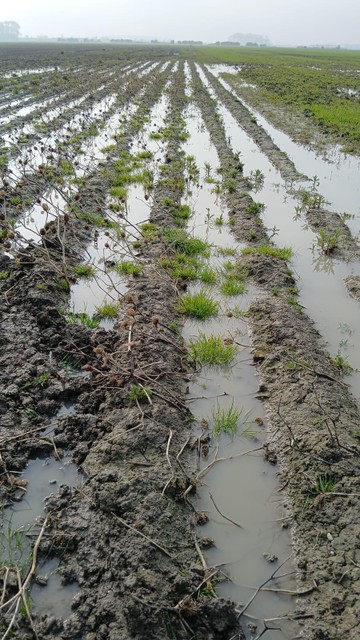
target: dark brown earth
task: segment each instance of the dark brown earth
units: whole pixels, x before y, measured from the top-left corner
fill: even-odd
[[[47,228],[40,246],[23,249],[12,262],[1,256],[0,269],[9,275],[0,282],[1,303],[0,406],[1,501],[3,505],[23,495],[15,476],[32,456],[49,455],[55,444],[60,456],[70,448],[86,479],[76,490],[64,484],[46,502],[46,534],[40,542],[39,557],[58,557],[64,585],[75,582],[80,587],[67,620],[31,613],[36,635],[25,615],[14,629],[14,639],[52,638],[98,640],[187,638],[236,640],[243,637],[233,604],[207,595],[215,575],[204,563],[199,526],[207,516],[195,510],[189,498],[195,491],[191,417],[184,401],[190,371],[186,349],[172,322],[182,323],[173,307],[186,283],[174,281],[158,268],[158,258],[171,251],[162,231],[173,224],[165,198],[180,202],[179,174],[180,116],[186,103],[181,65],[170,87],[171,109],[167,119],[171,134],[166,156],[167,178],[160,180],[153,194],[150,221],[158,226],[152,241],[143,237],[139,251],[145,266],[143,275],[131,278],[115,326],[108,331],[68,324],[63,313],[70,295],[58,282],[65,274],[60,232],[66,228],[66,265],[78,264],[95,230],[74,214]],[[358,639],[359,633],[360,552],[359,497],[359,409],[341,373],[331,360],[320,336],[296,300],[296,279],[283,261],[256,253],[239,257],[238,266],[267,293],[249,306],[248,317],[259,379],[259,396],[265,401],[270,425],[270,446],[280,461],[280,479],[288,509],[298,572],[298,608],[307,622],[302,636],[314,640]],[[252,201],[246,181],[208,102],[195,79],[196,100],[216,147],[225,178],[231,176],[236,183],[225,195],[235,238],[256,247],[269,240],[259,215],[248,213]],[[109,169],[137,131],[135,123],[127,138],[121,139],[103,164],[79,190],[80,211],[103,212],[111,179]],[[76,413],[57,420],[51,442],[40,435],[64,401],[74,401]],[[161,93],[165,76],[150,89],[144,101],[149,108]],[[131,399],[132,384],[147,389],[139,403]],[[68,376],[62,364],[65,359],[83,375],[76,378]],[[357,282],[347,280],[348,289],[355,290]],[[6,613],[1,624],[10,624]]]

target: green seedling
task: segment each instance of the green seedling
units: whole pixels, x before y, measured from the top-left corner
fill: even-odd
[[[233,435],[237,432],[239,419],[242,412],[242,410],[239,410],[235,407],[234,402],[232,402],[230,408],[226,409],[221,407],[219,403],[216,404],[211,413],[213,424],[213,431],[215,435],[219,435],[220,433],[224,433]]]

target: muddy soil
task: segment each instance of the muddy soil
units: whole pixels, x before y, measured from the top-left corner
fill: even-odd
[[[95,228],[74,215],[61,217],[59,225],[48,225],[40,246],[21,249],[15,260],[1,257],[1,307],[0,405],[1,501],[3,505],[22,497],[24,490],[16,477],[31,457],[71,451],[86,480],[76,489],[64,484],[46,500],[46,534],[39,542],[40,558],[59,558],[63,584],[79,585],[68,619],[31,612],[37,636],[25,615],[13,629],[14,639],[52,638],[97,640],[186,638],[235,640],[243,637],[234,604],[209,595],[215,575],[205,564],[201,549],[211,544],[195,528],[206,521],[206,514],[195,510],[188,496],[195,493],[191,416],[184,401],[190,373],[186,348],[173,324],[182,325],[174,306],[186,284],[173,281],[158,266],[159,258],[169,251],[162,231],[174,224],[165,202],[169,198],[180,205],[181,191],[178,185],[180,138],[175,126],[186,103],[181,65],[171,84],[169,124],[174,123],[166,154],[167,178],[159,181],[153,195],[150,221],[157,226],[157,233],[139,242],[144,271],[130,279],[117,321],[110,331],[68,324],[63,312],[70,294],[64,284],[62,232],[66,228],[66,263],[70,267],[80,263]],[[294,298],[295,278],[284,261],[255,252],[238,258],[238,268],[269,293],[252,303],[247,314],[254,348],[253,359],[260,377],[259,394],[266,404],[270,427],[270,440],[263,453],[273,463],[280,462],[280,478],[294,542],[299,584],[297,592],[299,616],[306,622],[303,636],[312,640],[356,639],[359,634],[360,549],[359,540],[359,409],[319,335]],[[260,217],[248,211],[253,202],[237,159],[226,144],[226,138],[195,76],[196,99],[221,161],[224,179],[231,177],[235,182],[225,195],[235,239],[256,246],[269,240]],[[112,166],[121,152],[129,149],[139,121],[121,141],[79,191],[78,205],[83,212],[96,213],[105,211]],[[55,421],[51,439],[43,433],[64,401],[74,402],[77,412]],[[161,93],[165,77],[152,85],[146,98],[149,108]],[[69,365],[83,375],[69,376]],[[16,593],[16,584],[8,583],[11,595]],[[3,616],[2,624],[9,625],[9,616]]]
[[[345,285],[350,295],[356,299],[360,301],[360,276],[352,275],[354,276],[348,276],[345,280]]]

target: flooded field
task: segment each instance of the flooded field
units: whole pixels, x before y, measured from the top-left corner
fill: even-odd
[[[0,67],[0,292],[1,298],[0,409],[1,521],[0,536],[1,638],[171,639],[332,640],[358,638],[359,540],[360,334],[359,158],[333,144],[324,158],[277,127],[241,96],[240,65],[218,65],[185,48],[175,58],[167,47],[110,47],[99,53],[96,47],[60,55],[57,48],[35,56],[33,69],[17,50]]]

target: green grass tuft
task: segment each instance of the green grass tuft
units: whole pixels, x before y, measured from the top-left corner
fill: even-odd
[[[207,336],[203,333],[199,333],[198,337],[190,341],[189,346],[189,361],[198,365],[213,365],[225,366],[230,364],[235,357],[238,348],[234,345],[225,345],[221,336],[212,335]]]
[[[237,409],[234,405],[233,401],[229,409],[222,408],[218,402],[211,412],[213,423],[213,431],[215,435],[219,435],[221,433],[229,433],[233,435],[237,432],[238,426],[238,422],[242,411]]]
[[[179,312],[185,314],[190,317],[199,320],[205,320],[211,317],[217,316],[219,311],[219,304],[210,297],[207,291],[202,290],[195,294],[185,294],[177,303],[176,307]]]
[[[257,254],[264,255],[276,258],[285,261],[290,260],[293,255],[293,251],[291,247],[279,248],[269,244],[266,244],[255,248],[249,247],[242,249],[242,255],[246,255]]]

